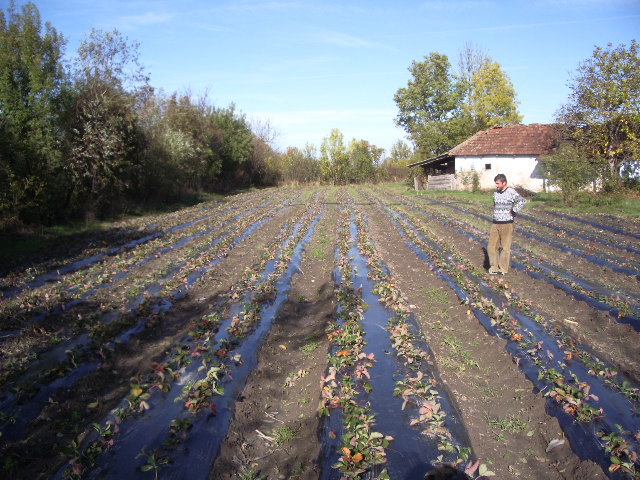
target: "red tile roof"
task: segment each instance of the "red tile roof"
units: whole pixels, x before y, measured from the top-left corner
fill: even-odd
[[[495,127],[477,133],[448,152],[448,154],[460,156],[473,155],[536,155],[550,153],[555,147],[554,134],[554,125],[542,124],[531,124],[529,125],[507,125],[500,127]]]

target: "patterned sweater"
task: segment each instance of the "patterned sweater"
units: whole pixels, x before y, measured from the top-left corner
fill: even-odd
[[[511,210],[515,213],[519,212],[524,207],[526,200],[511,187],[507,187],[503,192],[494,191],[494,202],[493,223],[499,224],[512,223],[514,219]]]

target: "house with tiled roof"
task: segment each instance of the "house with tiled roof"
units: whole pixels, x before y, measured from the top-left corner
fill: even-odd
[[[542,175],[539,160],[540,155],[551,153],[556,148],[556,138],[554,125],[532,124],[528,125],[507,125],[494,127],[477,133],[444,154],[409,165],[411,167],[422,167],[428,182],[423,186],[430,189],[466,189],[470,187],[470,179],[477,174],[480,187],[484,189],[494,188],[494,177],[499,173],[506,174],[510,186],[520,186],[532,191],[542,191],[544,187],[544,179]],[[421,185],[416,181],[416,188],[420,189]]]

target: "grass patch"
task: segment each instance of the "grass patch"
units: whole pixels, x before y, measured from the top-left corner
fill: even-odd
[[[313,333],[305,337],[304,340],[306,342],[310,342],[324,339],[325,335],[323,332],[318,332],[320,333]]]
[[[498,428],[502,432],[517,433],[515,432],[523,431],[529,428],[529,422],[520,419],[516,414],[501,418],[499,417],[492,418],[488,416],[486,418],[487,423],[492,427]]]
[[[108,222],[94,222],[88,223],[82,222],[72,224],[47,227],[41,227],[26,229],[17,232],[0,234],[0,269],[11,268],[23,258],[29,256],[48,256],[50,252],[60,245],[75,244],[84,237],[88,237],[102,232],[112,225]]]
[[[480,388],[481,392],[484,400],[491,398],[496,398],[499,396],[500,392],[496,387],[490,386],[484,386]]]
[[[297,478],[301,478],[304,473],[307,469],[307,466],[301,463],[291,471],[291,478],[293,479]]]
[[[265,480],[268,478],[265,476],[259,475],[259,473],[253,470],[250,470],[244,473],[238,473],[237,475],[239,480]]]
[[[273,431],[273,435],[275,442],[278,446],[284,445],[283,444],[291,442],[297,436],[297,432],[289,427],[281,427],[277,428]]]
[[[428,299],[429,303],[434,304],[448,304],[448,297],[447,293],[444,288],[433,288],[429,289],[425,288],[423,290],[427,299]]]
[[[225,197],[219,194],[209,193],[193,193],[184,196],[173,202],[155,202],[144,204],[134,208],[126,213],[126,216],[131,216],[136,217],[145,216],[153,214],[159,214],[168,213],[202,203],[221,200]]]
[[[326,226],[323,225],[321,228],[316,231],[314,246],[310,251],[311,256],[315,259],[320,260],[325,257],[325,253],[326,247],[329,242]]]
[[[532,206],[536,208],[543,207],[556,209],[568,214],[575,213],[583,213],[610,214],[618,216],[640,216],[640,193],[633,191],[622,191],[622,193],[593,193],[583,192],[578,194],[573,204],[569,206],[563,204],[561,193],[539,193],[529,199]]]
[[[301,347],[300,350],[301,351],[307,356],[309,356],[320,346],[322,342],[320,341],[310,341],[310,342]]]
[[[472,366],[480,368],[478,362],[473,359],[471,353],[464,349],[459,339],[452,335],[447,335],[444,339],[444,343],[449,346],[452,352],[451,356],[459,362],[456,367],[460,371],[464,371],[468,366]]]
[[[417,191],[403,183],[393,183],[389,184],[384,184],[382,187],[393,192],[393,193],[410,196],[418,196],[429,197],[440,200],[459,201],[478,203],[483,203],[489,205],[493,205],[493,198],[492,191],[482,191],[478,192],[446,190],[429,190]]]
[[[337,200],[336,194],[339,188],[339,187],[332,185],[327,189],[326,198],[326,202],[329,203],[335,203]]]
[[[553,192],[539,192],[527,198],[528,204],[524,209],[550,208],[560,210],[567,214],[576,213],[602,213],[620,216],[640,216],[640,191],[628,189],[622,189],[615,193],[604,193],[582,192],[577,195],[573,205],[564,205],[561,193]],[[456,202],[470,202],[483,204],[489,207],[493,205],[493,189],[478,192],[460,191],[423,191],[417,192],[412,188],[403,183],[383,184],[385,189],[398,194],[410,196],[419,196]]]

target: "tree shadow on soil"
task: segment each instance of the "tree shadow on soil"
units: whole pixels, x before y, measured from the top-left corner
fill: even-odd
[[[143,230],[133,227],[122,227],[102,228],[98,227],[82,233],[60,234],[55,234],[32,231],[27,231],[7,233],[0,233],[0,276],[7,275],[10,271],[24,269],[42,262],[47,262],[54,266],[62,266],[73,261],[78,260],[78,256],[91,256],[91,252],[83,255],[84,250],[98,248],[121,247],[129,242],[158,233],[160,229],[147,229]]]

